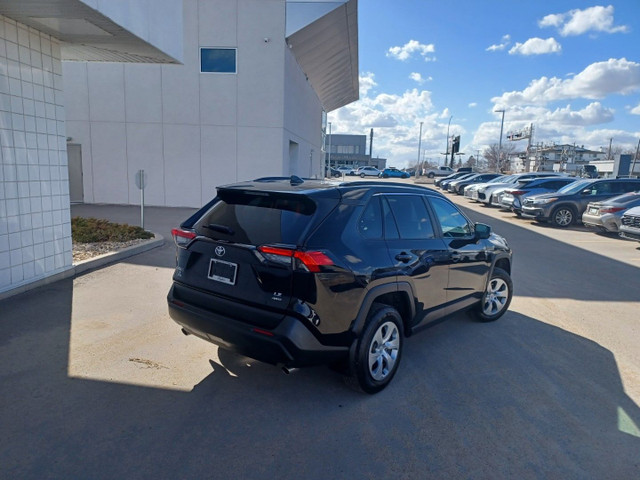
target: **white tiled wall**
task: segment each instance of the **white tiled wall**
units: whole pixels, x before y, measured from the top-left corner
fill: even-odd
[[[49,36],[4,17],[0,16],[0,219],[0,293],[72,268],[72,251],[65,126],[62,92],[62,68],[59,42]]]

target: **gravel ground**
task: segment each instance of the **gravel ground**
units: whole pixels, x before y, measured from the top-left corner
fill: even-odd
[[[147,239],[138,239],[125,242],[107,242],[81,243],[73,242],[72,246],[73,256],[73,262],[76,263],[109,253],[114,253],[125,248],[139,244],[149,240]]]

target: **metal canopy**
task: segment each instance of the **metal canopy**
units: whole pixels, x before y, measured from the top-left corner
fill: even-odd
[[[334,110],[359,99],[358,60],[358,35],[357,0],[349,1],[289,36],[287,41],[301,67],[317,94],[326,112]]]
[[[146,63],[180,63],[173,58],[136,36],[108,18],[79,0],[1,0],[0,5],[0,14],[60,40],[62,60],[131,62]]]

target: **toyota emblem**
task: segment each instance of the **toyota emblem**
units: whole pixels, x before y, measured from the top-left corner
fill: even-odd
[[[224,256],[225,254],[225,248],[221,246],[217,246],[215,249],[215,254],[220,257]]]

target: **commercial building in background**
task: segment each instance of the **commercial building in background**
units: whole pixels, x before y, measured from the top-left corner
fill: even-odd
[[[0,7],[0,132],[2,163],[0,170],[0,297],[72,274],[70,202],[136,204],[140,200],[135,174],[144,169],[146,204],[196,207],[211,199],[216,185],[267,175],[321,175],[324,120],[326,113],[358,98],[357,1],[217,0],[48,0],[44,1],[2,0]]]
[[[372,166],[381,170],[386,168],[387,159],[374,157],[371,156],[371,148],[367,149],[367,135],[334,134],[328,134],[325,140],[325,163],[333,167],[344,166],[356,168],[360,166]],[[370,142],[372,141],[370,136]]]
[[[2,0],[0,4],[0,148],[1,155],[0,182],[0,297],[6,292],[14,293],[35,284],[69,275],[72,267],[72,250],[68,171],[63,84],[67,82],[62,67],[63,60],[82,60],[108,62],[180,63],[183,59],[182,1],[178,0],[132,0],[126,3],[92,0],[50,0],[46,1]]]
[[[182,65],[146,65],[67,62],[63,64],[67,130],[75,168],[70,179],[73,194],[71,201],[90,203],[137,204],[141,198],[134,178],[139,170],[144,170],[146,180],[145,203],[150,205],[199,207],[215,196],[215,186],[266,176],[320,177],[322,173],[324,120],[328,112],[356,100],[358,96],[357,0],[341,1],[232,0],[184,0],[184,57]]]

